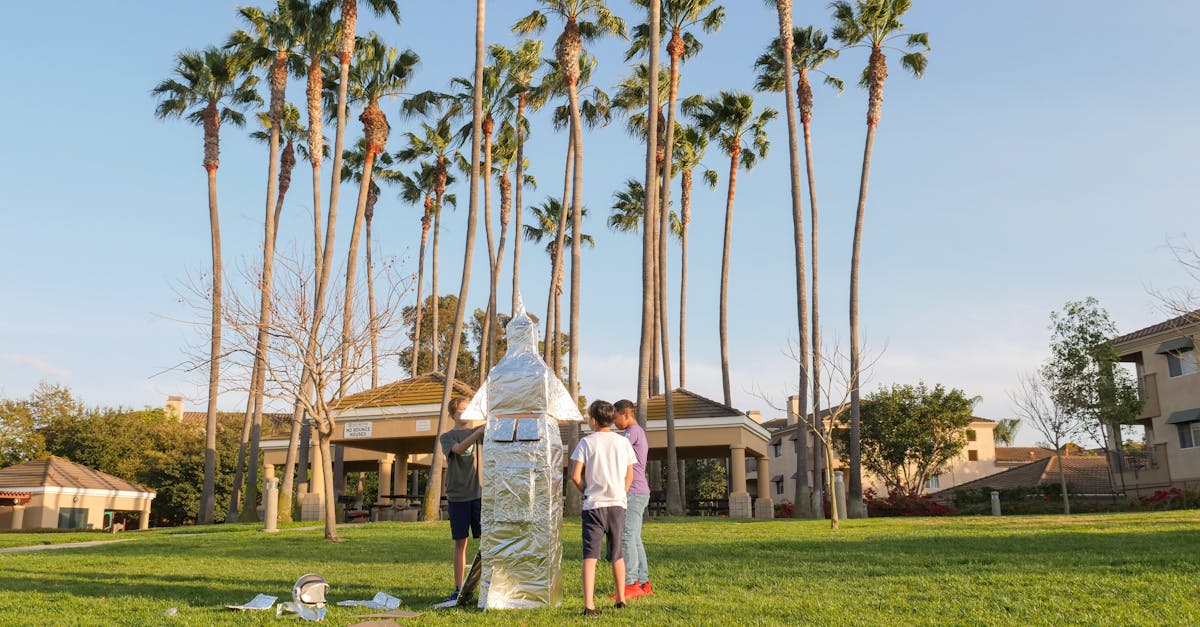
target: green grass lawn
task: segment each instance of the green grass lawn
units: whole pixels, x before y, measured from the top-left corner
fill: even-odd
[[[731,521],[719,519],[658,519],[644,527],[656,595],[635,600],[623,612],[607,611],[600,621],[632,625],[693,624],[1093,624],[1200,625],[1200,511],[1071,516],[847,520],[836,533],[819,521]],[[134,541],[92,548],[0,554],[0,624],[275,624],[274,613],[235,613],[222,606],[242,603],[261,591],[288,600],[292,583],[303,573],[318,572],[331,583],[330,600],[367,599],[380,590],[403,598],[406,609],[424,610],[451,589],[447,523],[379,523],[343,528],[344,543],[323,543],[320,531],[287,531],[268,536],[246,525],[190,530],[169,530],[125,535]],[[564,528],[565,600],[559,609],[483,613],[459,610],[426,613],[410,622],[550,625],[575,620],[581,609],[579,525],[569,521]],[[326,621],[337,626],[353,623],[360,609],[331,607]],[[612,588],[607,573],[599,579],[605,607]],[[0,534],[0,538],[25,536],[26,544],[40,544],[39,534]],[[174,606],[178,614],[170,619],[163,613]]]

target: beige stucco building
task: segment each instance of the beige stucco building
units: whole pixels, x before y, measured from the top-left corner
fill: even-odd
[[[925,486],[926,491],[943,490],[997,473],[1008,467],[997,463],[996,443],[994,436],[995,421],[983,418],[975,417],[965,431],[967,443],[963,450],[938,474],[928,480]],[[798,398],[793,396],[789,398],[787,415],[785,419],[775,419],[765,424],[773,433],[770,441],[771,493],[776,500],[790,502],[794,499],[797,475],[795,446],[798,438],[803,438],[803,442],[810,452],[814,435],[804,428],[798,414]],[[884,481],[879,477],[864,470],[863,479],[863,490],[873,489],[878,493],[886,493]],[[805,470],[810,485],[814,485],[810,453],[809,458],[810,468]],[[835,459],[835,469],[843,468],[844,462]]]
[[[1135,495],[1164,487],[1200,484],[1200,362],[1197,358],[1196,339],[1200,332],[1200,310],[1117,337],[1113,343],[1122,361],[1134,364],[1145,406],[1137,421],[1144,429],[1146,448],[1145,454],[1126,454],[1120,465],[1120,477],[1127,492]]]
[[[107,527],[106,512],[138,512],[140,528],[146,530],[150,521],[150,506],[157,493],[124,480],[72,462],[63,458],[53,456],[0,469],[0,530],[29,529],[101,529]]]

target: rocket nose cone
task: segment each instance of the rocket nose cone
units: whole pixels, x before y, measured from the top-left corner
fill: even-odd
[[[519,293],[517,297],[517,306],[512,318],[505,329],[508,342],[508,349],[507,354],[514,354],[520,352],[538,353],[538,334],[536,326],[528,315]]]

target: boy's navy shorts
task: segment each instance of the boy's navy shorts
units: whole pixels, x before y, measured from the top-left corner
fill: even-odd
[[[583,559],[600,559],[601,538],[606,539],[606,548],[605,559],[611,563],[623,558],[622,545],[621,541],[626,514],[626,508],[617,506],[595,508],[582,511],[582,533]]]
[[[454,502],[448,502],[448,512],[453,540],[467,539],[468,533],[478,540],[481,534],[481,498],[468,501]]]

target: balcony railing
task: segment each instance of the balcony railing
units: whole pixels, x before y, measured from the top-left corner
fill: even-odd
[[[1127,487],[1166,485],[1170,482],[1170,475],[1167,460],[1166,443],[1159,443],[1148,447],[1144,453],[1123,455],[1122,464],[1122,474]]]

